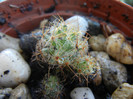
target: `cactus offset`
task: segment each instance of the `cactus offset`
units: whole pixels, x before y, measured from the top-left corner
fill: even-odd
[[[100,66],[96,59],[89,55],[84,55],[83,57],[77,58],[74,62],[70,67],[71,69],[72,67],[71,71],[73,71],[76,77],[77,76],[79,80],[79,83],[83,83],[81,84],[87,83],[88,85],[88,78],[90,82],[91,81],[94,80],[96,76],[102,74],[98,71],[100,71]],[[97,78],[99,79],[100,82],[101,80],[101,78]],[[99,82],[94,82],[97,83],[101,83]],[[75,71],[77,72],[74,72]]]
[[[77,61],[76,59],[73,65],[72,64],[73,68],[75,68],[77,70],[77,74],[89,75],[94,74],[95,74],[97,70],[99,65],[96,61],[95,58],[91,57],[93,56],[86,55],[80,58],[77,58]]]
[[[45,78],[42,83],[44,87],[44,88],[43,92],[45,97],[47,98],[45,99],[58,99],[59,95],[61,95],[61,94],[63,90],[63,86],[61,85],[57,76],[54,76],[50,75],[50,77],[45,77]]]

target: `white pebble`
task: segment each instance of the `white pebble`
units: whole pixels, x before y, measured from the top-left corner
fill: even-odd
[[[90,88],[86,87],[76,87],[78,88],[73,89],[70,94],[71,98],[74,99],[95,99],[95,98]]]
[[[31,71],[29,66],[25,60],[23,58],[16,50],[12,49],[5,49],[7,50],[3,50],[0,54],[0,87],[12,87],[16,86],[21,83],[24,82],[26,82],[28,79],[30,75]]]
[[[0,88],[0,99],[5,99],[6,96],[9,96],[12,91],[12,88]]]
[[[0,99],[4,99],[5,95],[1,94],[3,95],[0,94]]]
[[[31,95],[30,95],[28,87],[24,84],[20,84],[20,85],[16,87],[16,88],[12,90],[11,95],[9,98],[10,99],[31,99]]]
[[[72,17],[71,17],[66,20],[65,21],[66,25],[67,23],[68,28],[74,28],[75,30],[73,31],[81,31],[82,36],[84,36],[87,31],[88,26],[89,28],[87,20],[83,17],[81,16],[76,15]]]
[[[22,51],[19,46],[19,41],[21,41],[17,38],[14,38],[9,36],[5,34],[0,32],[0,51],[5,50],[3,49],[11,48],[17,50],[19,52],[21,52]]]

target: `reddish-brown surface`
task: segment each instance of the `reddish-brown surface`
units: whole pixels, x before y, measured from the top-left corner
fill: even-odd
[[[125,36],[133,37],[133,8],[123,3],[122,3],[118,0],[7,0],[7,1],[0,4],[0,17],[1,17],[5,18],[7,22],[3,25],[0,25],[0,31],[4,33],[8,34],[12,36],[17,37],[16,33],[13,28],[9,26],[11,24],[18,30],[22,32],[27,32],[33,29],[38,26],[40,22],[43,18],[47,18],[52,15],[56,15],[56,14],[67,17],[72,16],[76,11],[81,12],[87,15],[92,14],[96,16],[100,17],[106,20],[107,20],[116,26],[122,31],[124,32]],[[51,8],[51,11],[47,9]],[[118,30],[113,30],[114,32]],[[30,10],[32,11],[28,11],[29,10]],[[32,6],[32,10],[31,9]]]

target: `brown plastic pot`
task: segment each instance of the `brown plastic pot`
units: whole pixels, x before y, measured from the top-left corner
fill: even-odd
[[[32,30],[37,27],[42,19],[50,17],[51,15],[55,15],[57,14],[61,16],[68,17],[73,15],[77,13],[77,12],[81,12],[87,15],[94,14],[92,15],[105,19],[103,20],[107,20],[117,27],[119,28],[120,32],[124,34],[124,35],[132,38],[133,36],[133,8],[130,6],[123,3],[118,0],[8,0],[6,1],[1,3],[0,6],[0,32],[1,32],[5,33],[14,37],[17,37],[16,32],[18,30],[24,33],[28,33],[27,32]],[[118,30],[114,29],[113,32],[115,32]]]

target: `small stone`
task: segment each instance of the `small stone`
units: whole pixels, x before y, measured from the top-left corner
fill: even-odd
[[[98,59],[101,58],[99,59],[103,58],[106,59],[110,59],[108,54],[105,52],[100,51],[102,52],[100,52],[96,51],[92,51],[91,50],[90,55]]]
[[[101,58],[100,63],[102,66],[101,68],[102,72],[103,81],[105,85],[110,92],[112,92],[119,86],[124,82],[127,82],[127,71],[125,67],[121,64],[117,62],[109,60],[102,59]]]
[[[20,52],[21,52],[21,50],[19,46],[19,39],[18,38],[14,38],[9,36],[5,34],[0,32],[0,51],[5,50],[3,49],[11,48],[16,50]]]
[[[9,97],[12,90],[12,88],[3,88],[5,89],[1,88],[0,91],[0,99],[6,99],[6,96]]]
[[[12,90],[12,88],[5,88],[3,89],[4,88],[0,89],[0,94],[10,94]]]
[[[74,30],[75,32],[79,30],[80,32],[81,30],[81,36],[83,37],[87,31],[87,30],[89,26],[87,21],[84,17],[76,15],[77,16],[73,16],[69,18],[66,20],[65,21],[65,22],[67,25],[69,29],[74,28]]]
[[[1,94],[3,95],[0,94],[0,99],[4,99],[5,95]]]
[[[89,54],[93,57],[95,58],[97,56],[99,52],[97,51],[91,51]]]
[[[133,99],[133,85],[131,85],[127,83],[124,83],[118,87],[114,92],[112,95],[112,99]]]
[[[104,51],[104,45],[105,47],[104,43],[106,40],[106,39],[103,35],[99,34],[98,36],[91,36],[89,40],[90,47],[95,51]]]
[[[0,54],[0,75],[3,75],[1,76],[0,77],[0,87],[12,87],[16,86],[21,83],[24,82],[26,82],[28,79],[30,75],[31,71],[28,64],[27,63],[23,58],[16,50],[12,49],[5,49],[7,50],[3,50]]]
[[[102,58],[103,59],[110,60],[110,59],[109,55],[105,52],[98,52],[97,57],[97,59],[101,59]]]
[[[91,35],[98,35],[98,34],[102,33],[101,27],[99,22],[94,21],[88,18],[87,19],[89,25],[89,29],[88,33]]]
[[[9,98],[10,99],[31,99],[31,94],[30,96],[29,90],[25,84],[20,84],[20,85],[16,87],[16,88],[12,90],[11,95]]]
[[[32,54],[33,51],[35,51],[35,47],[37,42],[37,37],[35,37],[29,34],[24,34],[20,39],[19,45],[22,50],[28,54]]]
[[[70,94],[71,98],[74,99],[95,99],[95,98],[90,88],[86,87],[76,87],[78,88],[73,89]]]
[[[93,51],[89,53],[91,54],[89,55],[91,55],[97,59],[97,60],[100,64],[102,69],[101,69],[103,81],[106,87],[109,91],[110,92],[112,93],[116,88],[122,84],[122,83],[127,82],[127,71],[124,65],[121,64],[117,62],[110,60],[110,59],[107,53],[103,52],[99,52]]]
[[[115,33],[113,34],[107,38],[104,44],[105,46],[104,45],[104,50],[113,58],[117,61],[124,64],[128,64],[132,66],[131,64],[133,64],[133,49],[131,45],[132,44],[130,44],[127,42],[125,36],[120,33]]]

